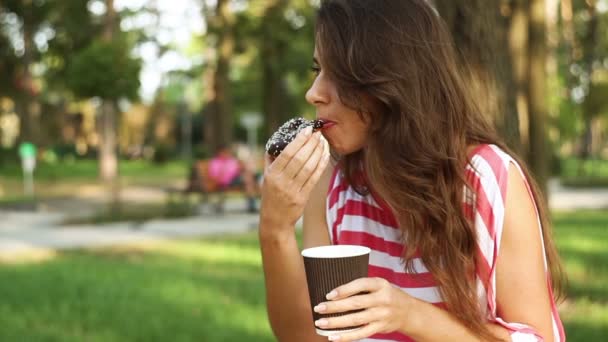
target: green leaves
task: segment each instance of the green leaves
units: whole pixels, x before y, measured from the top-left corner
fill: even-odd
[[[141,61],[130,56],[126,46],[118,41],[108,43],[96,41],[76,55],[68,67],[67,80],[68,87],[78,97],[83,98],[98,97],[108,100],[117,100],[121,98],[137,99],[140,84],[139,75],[141,68]]]

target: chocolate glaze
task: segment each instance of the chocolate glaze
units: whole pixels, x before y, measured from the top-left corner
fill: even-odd
[[[309,126],[312,126],[314,131],[321,129],[325,123],[321,120],[309,120],[300,117],[291,119],[282,125],[269,139],[265,147],[268,154],[276,158],[290,142],[294,140],[298,133],[303,129]]]

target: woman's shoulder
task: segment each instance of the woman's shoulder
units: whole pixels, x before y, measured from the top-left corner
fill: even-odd
[[[479,144],[469,148],[468,153],[468,160],[467,169],[473,172],[480,177],[491,177],[499,180],[506,179],[510,163],[518,164],[514,157],[509,152],[497,145],[493,144]]]
[[[489,203],[487,207],[500,208],[504,207],[504,203],[506,196],[509,177],[509,168],[511,163],[519,167],[517,161],[509,152],[497,145],[493,144],[481,144],[469,148],[468,155],[468,161],[465,173],[466,178],[471,190],[478,195],[483,195]]]

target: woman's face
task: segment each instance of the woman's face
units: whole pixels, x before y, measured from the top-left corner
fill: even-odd
[[[319,57],[315,48],[314,59],[314,69],[317,75],[312,85],[306,94],[306,100],[316,107],[316,117],[323,120],[325,124],[321,132],[334,150],[341,155],[346,155],[358,151],[363,148],[366,144],[368,133],[369,124],[363,120],[357,111],[344,105],[339,98],[336,86],[323,69],[322,61]]]

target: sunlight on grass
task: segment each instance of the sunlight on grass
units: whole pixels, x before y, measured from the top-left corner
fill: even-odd
[[[193,260],[198,260],[212,262],[216,262],[237,263],[242,265],[257,266],[261,266],[261,256],[258,248],[249,248],[231,244],[221,243],[197,242],[180,242],[178,243],[170,243],[160,246],[158,252],[172,256]]]
[[[243,235],[215,237],[206,239],[157,242],[84,251],[58,252],[54,258],[38,263],[0,264],[0,278],[9,280],[0,282],[0,341],[227,341],[270,342],[274,340],[266,315],[263,274],[256,233]],[[570,281],[567,290],[567,301],[559,307],[569,341],[600,341],[608,335],[608,250],[601,246],[608,246],[608,213],[591,211],[587,212],[557,214],[555,222],[556,240]]]
[[[144,244],[136,246],[109,248],[97,250],[97,253],[106,254],[116,254],[119,256],[125,254],[131,254],[135,251],[144,252],[152,252],[189,261],[196,261],[219,262],[252,266],[261,266],[261,256],[259,250],[256,246],[251,247],[247,247],[227,241],[222,242],[204,241],[167,241],[167,242]]]
[[[263,283],[257,250],[251,245],[255,240],[255,235],[204,241],[182,241],[89,251],[60,253],[55,259],[43,264],[0,265],[0,278],[12,281],[0,283],[0,295],[6,299],[0,302],[0,340],[99,341],[240,341],[269,342],[273,340],[266,317]],[[245,254],[237,257],[241,251]]]
[[[14,252],[0,253],[0,266],[3,264],[18,264],[37,263],[41,263],[49,261],[53,259],[57,256],[57,252],[52,249],[32,247],[28,247],[22,251]]]

